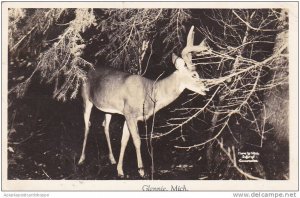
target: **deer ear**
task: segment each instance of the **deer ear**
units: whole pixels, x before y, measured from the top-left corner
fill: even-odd
[[[177,70],[181,70],[186,69],[186,68],[184,60],[173,53],[172,56],[172,62],[175,66]]]

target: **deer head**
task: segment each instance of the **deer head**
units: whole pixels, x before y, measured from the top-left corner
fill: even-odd
[[[192,52],[197,53],[198,53],[209,50],[209,48],[206,44],[204,39],[200,44],[195,46],[193,45],[194,39],[194,26],[192,26],[188,34],[187,39],[187,43],[186,47],[182,50],[182,58],[179,57],[173,53],[172,56],[172,61],[175,66],[177,70],[176,72],[179,74],[181,83],[181,89],[185,89],[185,88],[202,95],[205,95],[205,91],[208,91],[198,74],[195,66],[192,62]]]

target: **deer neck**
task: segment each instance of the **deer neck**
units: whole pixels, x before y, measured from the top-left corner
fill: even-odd
[[[181,93],[183,92],[184,88],[182,85],[180,76],[178,71],[176,71],[169,76],[163,79],[156,82],[154,88],[153,93],[155,104],[155,111],[157,111],[173,102],[176,98],[178,98]]]

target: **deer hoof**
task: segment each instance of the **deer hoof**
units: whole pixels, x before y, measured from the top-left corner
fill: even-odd
[[[123,170],[121,166],[117,166],[118,177],[120,178],[124,178],[124,174]]]
[[[118,173],[118,178],[120,179],[124,179],[125,177],[125,175],[123,174]]]
[[[113,155],[109,155],[109,158],[112,165],[116,164],[116,161]]]
[[[145,177],[145,173],[144,168],[138,168],[139,175],[143,178]]]
[[[78,165],[82,165],[84,163],[85,159],[85,157],[81,157],[79,161],[78,160]]]

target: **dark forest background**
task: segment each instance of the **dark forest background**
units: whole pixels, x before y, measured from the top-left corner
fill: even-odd
[[[289,178],[289,150],[288,107],[289,97],[288,74],[288,12],[282,9],[9,9],[8,98],[8,179],[117,179],[116,167],[109,164],[108,151],[102,125],[104,114],[93,108],[91,119],[91,132],[88,140],[86,163],[81,166],[77,165],[82,145],[84,130],[82,100],[80,96],[80,88],[88,70],[98,67],[113,67],[123,71],[153,79],[170,75],[175,69],[171,62],[171,56],[173,52],[179,55],[186,44],[187,34],[191,26],[195,26],[195,44],[204,40],[207,48],[204,52],[193,55],[193,61],[199,74],[209,85],[210,90],[206,96],[200,96],[186,90],[177,100],[157,113],[154,120],[150,118],[146,123],[140,123],[139,128],[142,138],[142,152],[148,179],[206,179],[210,180],[237,179],[273,179],[280,180]],[[140,179],[137,173],[135,149],[130,141],[125,154],[124,169],[127,179]],[[121,134],[124,118],[119,115],[114,115],[110,129],[114,155],[119,156]],[[257,162],[241,162],[242,156],[246,152],[253,153],[245,156],[253,157]],[[152,125],[154,130],[146,132]],[[154,152],[148,152],[150,146]]]

